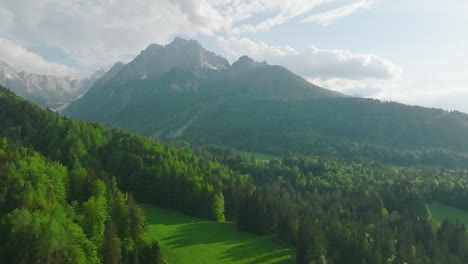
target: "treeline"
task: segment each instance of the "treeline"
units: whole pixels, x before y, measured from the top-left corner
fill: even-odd
[[[290,155],[280,161],[274,160],[267,163],[244,158],[236,154],[233,150],[216,146],[210,146],[199,150],[200,154],[210,156],[240,173],[250,173],[256,188],[237,192],[236,197],[237,209],[235,218],[240,229],[259,234],[275,233],[284,241],[296,247],[296,263],[468,263],[468,239],[464,224],[444,222],[440,225],[432,221],[427,205],[428,202],[437,201],[464,209],[468,203],[468,172],[443,169],[404,168],[385,165],[375,162],[345,162],[328,158],[298,155]]]

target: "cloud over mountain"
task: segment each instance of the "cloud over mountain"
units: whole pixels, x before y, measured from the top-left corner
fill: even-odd
[[[274,26],[290,22],[297,23],[301,17],[308,16],[319,7],[333,8],[353,1],[321,0],[294,0],[290,1],[270,0],[256,0],[252,1],[242,0],[143,0],[130,2],[123,0],[82,0],[72,1],[50,0],[17,0],[0,2],[0,37],[12,40],[17,43],[21,43],[22,47],[39,46],[59,49],[71,59],[83,66],[107,67],[118,61],[127,60],[150,43],[168,43],[176,36],[194,37],[200,35],[238,36],[245,33],[267,30]]]
[[[38,74],[49,75],[53,75],[63,77],[67,76],[78,77],[83,77],[87,74],[62,64],[49,62],[40,56],[30,51],[11,41],[6,39],[0,38],[0,59],[9,63],[15,66],[18,70],[25,71]]]
[[[373,54],[361,54],[353,53],[347,50],[332,50],[320,49],[313,46],[309,46],[301,50],[296,50],[288,46],[273,46],[262,43],[257,43],[249,39],[245,38],[238,39],[234,38],[229,39],[219,38],[218,41],[232,59],[246,54],[258,60],[264,60],[271,64],[276,64],[284,66],[290,69],[294,72],[306,78],[319,78],[324,79],[341,78],[354,80],[373,79],[397,79],[401,72],[401,68],[395,64],[387,60],[381,58]]]

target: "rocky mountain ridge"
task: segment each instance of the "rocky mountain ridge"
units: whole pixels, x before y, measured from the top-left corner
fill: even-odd
[[[43,107],[47,107],[56,110],[61,110],[88,90],[98,80],[105,75],[106,72],[101,68],[88,78],[80,79],[68,77],[60,77],[49,75],[42,75],[30,73],[23,71],[18,71],[6,62],[0,60],[0,84],[7,87],[19,95]]]

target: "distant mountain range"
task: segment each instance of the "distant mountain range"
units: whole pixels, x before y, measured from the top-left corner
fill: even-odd
[[[105,72],[103,69],[97,71],[88,78],[79,80],[77,79],[66,77],[59,77],[48,75],[41,75],[24,72],[25,71],[18,72],[6,62],[0,61],[0,85],[4,85],[19,95],[43,107],[47,107],[56,110],[61,110],[74,100],[85,93],[97,80],[104,76]]]

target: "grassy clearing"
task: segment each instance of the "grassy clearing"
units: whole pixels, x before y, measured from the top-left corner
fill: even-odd
[[[433,219],[440,222],[444,221],[444,219],[448,219],[450,221],[454,222],[458,220],[459,221],[465,224],[465,226],[468,226],[468,211],[458,209],[453,207],[438,203],[431,203],[433,204],[429,204],[429,206]]]
[[[149,236],[157,239],[160,243],[165,261],[169,264],[174,263],[180,264],[215,263],[273,263],[277,264],[282,263],[291,263],[293,253],[293,249],[270,236],[259,236],[238,231],[234,223],[230,222],[218,223],[190,217],[174,211],[145,205],[143,207],[146,212]]]
[[[242,156],[248,158],[254,156],[255,160],[258,162],[267,162],[271,160],[276,160],[280,159],[279,157],[268,154],[257,152],[239,151],[238,153]]]

